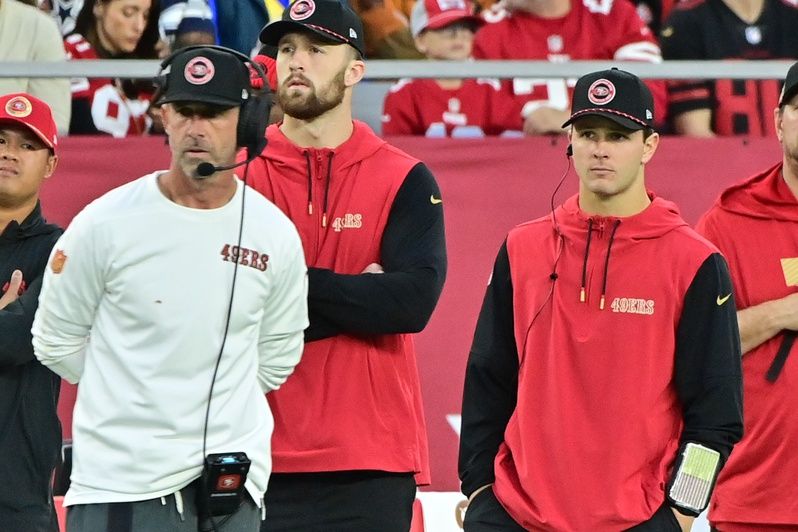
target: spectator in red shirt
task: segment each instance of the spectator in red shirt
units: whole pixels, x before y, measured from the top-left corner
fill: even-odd
[[[69,59],[151,59],[159,57],[159,44],[158,21],[160,10],[159,0],[88,0],[84,4],[77,18],[74,32],[65,38],[65,45]],[[72,117],[70,125],[70,134],[109,134],[115,137],[146,134],[153,123],[148,113],[153,88],[149,81],[102,78],[74,78],[72,82]]]
[[[478,31],[474,46],[474,57],[480,59],[545,60],[560,62],[575,60],[606,60],[660,62],[662,58],[655,37],[636,12],[635,7],[627,0],[507,0],[483,15],[489,23]],[[517,100],[518,110],[524,120],[524,131],[529,134],[565,133],[561,126],[569,117],[569,101],[576,78],[564,79],[515,78],[503,81],[503,89]],[[666,106],[666,89],[662,81],[648,81],[648,85],[654,97],[655,105],[655,123],[662,123]]]
[[[506,129],[521,130],[520,115],[514,112],[513,99],[502,93],[499,79],[402,79],[390,89],[384,104],[382,135],[424,135],[432,137],[477,137],[502,134]],[[465,60],[471,57],[475,32],[485,21],[473,15],[471,3],[464,0],[419,0],[414,6],[411,19],[411,28],[417,49],[431,60]]]

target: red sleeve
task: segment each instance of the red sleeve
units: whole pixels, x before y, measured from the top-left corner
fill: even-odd
[[[80,34],[73,34],[66,37],[64,41],[64,46],[66,54],[68,60],[97,59],[96,54],[90,44]],[[89,78],[84,77],[71,78],[70,83],[70,87],[73,99],[86,99],[91,100],[93,92]]]
[[[424,124],[420,122],[415,112],[416,104],[411,89],[412,80],[401,80],[391,87],[385,98],[382,121],[382,136],[397,135],[425,135]]]
[[[493,87],[490,93],[490,113],[489,122],[491,131],[496,131],[495,135],[505,131],[523,131],[523,120],[521,112],[521,103],[506,91],[501,86]]]

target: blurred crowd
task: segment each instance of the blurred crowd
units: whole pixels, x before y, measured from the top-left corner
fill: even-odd
[[[363,22],[367,59],[498,60],[605,60],[659,62],[670,60],[750,60],[798,58],[798,6],[781,0],[598,0],[477,0],[476,5],[467,0],[348,0]],[[49,61],[61,59],[155,59],[192,44],[219,44],[251,56],[267,57],[274,54],[257,41],[259,32],[269,22],[280,19],[290,0],[0,0],[0,61]],[[382,120],[382,134],[469,137],[491,135],[515,136],[563,133],[575,79],[533,78],[492,79],[398,79],[385,98]],[[705,137],[719,135],[775,136],[771,112],[782,88],[779,80],[690,80],[647,80],[655,99],[655,122],[660,132]],[[80,78],[68,80],[0,78],[0,93],[28,90],[51,104],[60,132],[72,134],[108,134],[117,137],[160,132],[158,113],[150,104],[155,89],[151,80]]]

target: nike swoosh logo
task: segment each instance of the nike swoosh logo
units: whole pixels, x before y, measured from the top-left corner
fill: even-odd
[[[730,298],[732,294],[731,293],[723,297],[717,296],[716,302],[718,306],[721,306],[722,305]]]
[[[431,204],[436,205],[442,203],[442,199],[435,198],[433,194],[432,196],[431,194],[430,199]]]

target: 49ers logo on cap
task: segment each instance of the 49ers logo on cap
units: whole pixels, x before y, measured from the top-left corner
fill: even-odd
[[[212,62],[208,59],[202,56],[198,56],[190,60],[186,65],[184,71],[184,76],[187,81],[195,85],[202,85],[208,83],[213,77],[215,72],[215,68]]]
[[[5,110],[8,115],[20,118],[28,117],[32,111],[32,104],[28,99],[22,96],[18,96],[13,98],[6,103]]]
[[[289,15],[292,20],[303,20],[308,18],[315,12],[316,6],[313,0],[296,0],[292,5],[290,9]]]
[[[602,78],[592,83],[588,90],[588,97],[589,101],[596,105],[605,105],[612,101],[616,94],[616,89],[614,85],[611,81]]]

